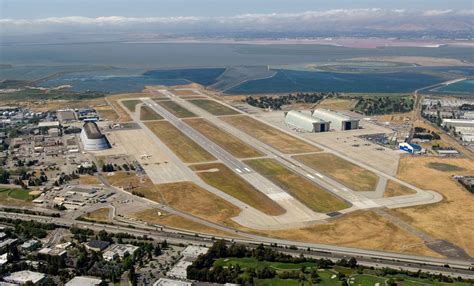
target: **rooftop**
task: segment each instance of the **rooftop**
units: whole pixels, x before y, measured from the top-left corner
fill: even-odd
[[[9,275],[4,277],[3,279],[8,282],[23,284],[29,281],[34,282],[32,283],[37,283],[42,280],[45,276],[43,273],[35,272],[27,270],[22,271],[14,272]]]
[[[207,253],[209,248],[205,247],[195,246],[189,245],[191,246],[187,246],[181,253],[183,257],[197,258],[199,255]]]
[[[94,286],[98,285],[103,281],[97,278],[81,276],[77,276],[75,277],[65,284],[65,286]]]
[[[84,131],[85,129],[86,134],[89,139],[98,139],[102,138],[102,134],[100,130],[95,122],[86,122],[83,127]]]
[[[178,280],[165,278],[161,278],[156,282],[155,282],[153,286],[191,286],[192,284],[193,283]]]
[[[96,240],[92,240],[87,243],[86,242],[86,247],[91,248],[103,250],[109,246],[110,244],[109,242],[105,241]]]

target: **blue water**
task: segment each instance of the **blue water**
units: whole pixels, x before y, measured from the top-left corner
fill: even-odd
[[[204,68],[200,69],[184,69],[162,70],[154,70],[143,73],[145,74],[143,75],[157,79],[183,79],[200,84],[206,86],[211,85],[216,82],[216,78],[220,76],[225,70],[225,68]]]
[[[227,93],[235,94],[258,93],[310,92],[310,91],[329,92],[349,92],[388,93],[396,93],[411,92],[419,88],[435,84],[445,80],[439,77],[420,73],[408,72],[386,73],[345,73],[323,72],[315,72],[284,70],[279,70],[274,77],[265,79],[248,81],[227,91]]]
[[[163,79],[140,75],[89,75],[85,74],[83,75],[71,74],[44,82],[40,86],[47,87],[53,87],[63,85],[73,85],[69,90],[81,92],[88,90],[109,93],[132,92],[138,92],[143,90],[146,85],[164,85],[168,86],[175,85],[189,84],[190,82],[184,79]]]
[[[454,83],[441,88],[436,91],[444,92],[463,93],[470,93],[474,94],[474,79],[469,79],[471,80],[466,80]]]

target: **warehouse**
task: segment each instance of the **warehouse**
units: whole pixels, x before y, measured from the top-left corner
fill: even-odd
[[[83,127],[80,136],[81,140],[83,144],[84,150],[91,151],[103,150],[110,148],[107,138],[101,132],[95,122],[86,122]]]
[[[358,129],[359,125],[359,120],[337,112],[331,110],[325,109],[317,109],[312,112],[312,117],[325,121],[330,123],[334,129],[339,130],[349,130]]]
[[[329,122],[328,122],[312,117],[308,111],[308,114],[298,111],[293,110],[285,113],[285,123],[290,127],[309,132],[324,132],[329,130]]]
[[[474,127],[474,120],[470,119],[443,119],[442,124],[442,126],[445,126],[449,128],[452,127]]]

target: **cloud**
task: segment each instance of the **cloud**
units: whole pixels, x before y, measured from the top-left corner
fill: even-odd
[[[378,29],[386,29],[395,30],[399,27],[416,26],[418,30],[441,29],[449,29],[454,30],[458,28],[464,30],[473,29],[473,22],[474,10],[464,10],[460,11],[448,10],[436,10],[412,11],[401,9],[388,9],[370,8],[368,9],[337,9],[321,11],[308,11],[297,13],[242,14],[233,16],[203,17],[194,16],[170,17],[127,17],[119,16],[85,17],[80,16],[54,17],[35,19],[0,19],[0,27],[4,32],[19,30],[23,32],[30,30],[41,31],[50,30],[54,31],[71,29],[75,30],[100,29],[116,29],[117,31],[138,28],[144,28],[159,31],[173,32],[177,30],[181,31],[234,30],[296,31],[316,30]]]

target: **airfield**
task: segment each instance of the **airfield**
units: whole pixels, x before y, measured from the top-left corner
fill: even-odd
[[[361,139],[357,135],[386,132],[383,128],[364,120],[362,129],[350,131],[333,131],[322,134],[297,132],[284,125],[282,112],[265,113],[245,110],[222,101],[198,88],[148,88],[145,93],[119,96],[112,104],[121,121],[135,123],[136,128],[110,130],[106,134],[113,148],[95,153],[94,156],[116,156],[127,154],[139,162],[147,176],[156,187],[174,184],[177,193],[184,184],[193,184],[210,197],[222,200],[239,210],[221,223],[261,231],[280,231],[314,226],[353,212],[383,208],[391,209],[437,203],[442,200],[442,196],[435,192],[419,188],[396,177],[400,152],[388,149],[382,151],[379,146]]]

